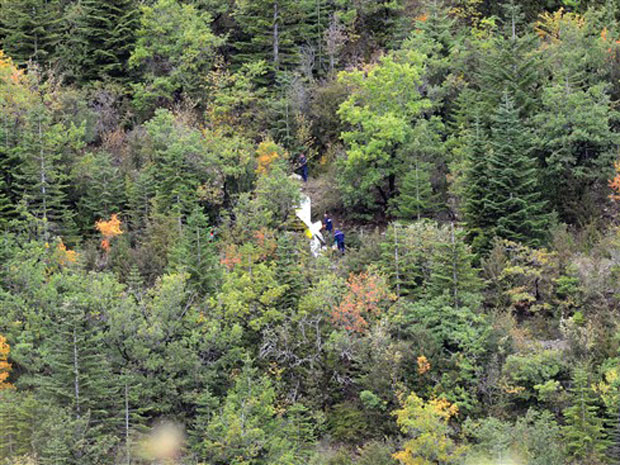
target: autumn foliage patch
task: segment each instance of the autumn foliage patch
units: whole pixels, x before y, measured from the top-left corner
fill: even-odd
[[[390,293],[387,284],[382,276],[374,274],[365,273],[351,274],[347,282],[347,290],[339,306],[335,308],[331,315],[333,324],[348,331],[359,333],[364,333],[368,328],[370,320],[379,316],[385,306],[389,301],[394,299],[394,295]]]

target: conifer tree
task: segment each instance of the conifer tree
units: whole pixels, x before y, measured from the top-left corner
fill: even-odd
[[[539,57],[534,53],[536,46],[536,35],[525,31],[526,27],[520,6],[512,0],[505,7],[504,32],[493,39],[493,47],[481,49],[480,62],[474,71],[482,112],[476,115],[492,115],[494,108],[502,102],[504,92],[508,90],[521,116],[530,115],[535,106],[538,92],[538,71]]]
[[[127,63],[134,44],[138,21],[138,10],[135,2],[128,0],[84,0],[68,7],[70,11],[64,15],[64,32],[65,38],[62,49],[63,67],[69,69],[74,78],[80,81],[104,80],[106,77],[123,80],[127,80]]]
[[[72,454],[76,462],[94,460],[89,455],[104,456],[112,452],[108,449],[114,442],[111,437],[117,432],[122,420],[122,402],[120,398],[120,386],[109,362],[105,355],[106,351],[102,333],[97,321],[106,303],[99,298],[99,293],[105,293],[102,282],[92,287],[88,285],[88,279],[79,275],[64,275],[56,277],[58,289],[65,292],[60,304],[49,317],[46,329],[49,336],[44,342],[41,350],[45,355],[44,361],[46,369],[36,376],[35,384],[42,398],[55,405],[67,409],[71,417],[70,422],[77,432],[81,444],[72,445]]]
[[[430,179],[431,164],[415,159],[411,167],[402,178],[399,195],[395,200],[395,204],[397,205],[396,216],[402,219],[409,220],[415,219],[420,220],[423,215],[431,209],[433,200],[433,193]]]
[[[598,414],[598,409],[595,403],[594,394],[590,385],[588,371],[583,367],[576,367],[573,374],[571,391],[572,397],[572,405],[564,411],[566,425],[564,429],[564,437],[567,442],[568,452],[572,457],[585,463],[598,463],[603,457],[609,442],[606,437],[602,418]]]
[[[466,139],[467,145],[466,166],[464,180],[463,211],[465,222],[475,251],[486,251],[490,246],[490,239],[488,235],[493,224],[493,220],[488,210],[487,197],[489,190],[489,160],[490,148],[488,139],[478,118],[474,127]]]
[[[126,179],[126,187],[129,211],[128,212],[132,229],[136,231],[143,229],[146,225],[147,221],[151,214],[152,208],[152,201],[156,192],[156,188],[154,176],[154,166],[150,163],[143,166],[141,170]]]
[[[37,237],[48,241],[53,234],[72,235],[74,231],[73,213],[69,209],[67,198],[68,169],[63,155],[70,154],[80,147],[83,128],[69,127],[54,122],[43,105],[38,105],[29,112],[22,135],[22,139],[16,150],[20,163],[19,170],[16,174],[16,184],[21,195],[20,211],[34,230]]]
[[[0,5],[0,47],[21,66],[31,60],[41,65],[50,64],[55,57],[56,48],[61,38],[60,33],[60,22],[62,15],[61,3],[56,0],[1,0]]]
[[[111,214],[120,212],[124,201],[123,180],[118,168],[113,165],[108,154],[104,152],[99,152],[94,154],[86,154],[75,164],[71,173],[71,185],[73,189],[72,195],[75,199],[78,215],[76,219],[83,231],[92,231],[92,225],[101,218],[108,218]]]
[[[215,237],[210,234],[214,231],[209,226],[206,216],[199,206],[195,206],[183,227],[181,238],[173,248],[169,258],[171,268],[181,272],[183,271],[189,274],[188,283],[202,295],[208,295],[216,290],[220,273],[218,256],[215,243]]]
[[[480,283],[473,265],[473,256],[465,242],[463,230],[455,228],[453,222],[449,227],[449,232],[446,236],[446,240],[439,244],[433,256],[428,292],[430,296],[446,296],[452,308],[458,309],[464,304],[475,304],[470,298],[480,289]]]
[[[193,99],[203,98],[207,75],[214,61],[216,48],[223,44],[223,40],[212,33],[210,26],[211,18],[208,13],[198,11],[192,3],[182,3],[176,0],[158,0],[152,4],[142,5],[136,43],[129,59],[129,68],[139,73],[139,80],[132,85],[134,93],[134,102],[139,109],[150,114],[155,107],[175,102],[183,93]]]
[[[270,64],[273,71],[290,69],[299,62],[299,46],[304,43],[313,41],[316,37],[308,23],[314,9],[314,1],[310,0],[236,0],[233,16],[244,34],[235,44],[235,48],[239,51],[235,54],[235,58],[240,64],[261,59]]]
[[[488,167],[488,191],[484,200],[489,217],[492,222],[491,232],[496,236],[529,244],[538,244],[545,236],[549,217],[545,210],[545,202],[541,200],[541,193],[538,185],[536,163],[530,155],[531,150],[527,132],[520,120],[518,110],[509,94],[505,91],[502,103],[494,115],[490,144],[491,150]]]
[[[611,413],[615,416],[609,422],[610,427],[609,438],[610,443],[607,452],[607,456],[611,464],[616,465],[620,464],[620,407],[616,407],[615,411]]]
[[[280,300],[283,309],[287,309],[293,311],[296,307],[297,302],[303,293],[303,278],[301,264],[301,255],[297,244],[294,237],[287,234],[279,236],[277,240],[277,247],[276,251],[277,257],[277,263],[279,271],[279,282],[287,287],[287,291]]]
[[[172,213],[179,223],[192,211],[195,200],[196,191],[204,175],[202,171],[201,156],[205,149],[200,132],[176,120],[172,114],[165,110],[157,110],[155,117],[146,123],[146,128],[151,140],[153,152],[153,177],[155,181],[157,206],[160,213]]]
[[[28,393],[17,392],[17,390],[12,389],[0,391],[0,422],[3,426],[0,430],[0,458],[6,459],[12,456],[24,455],[28,453],[32,453],[32,436],[36,426],[37,407],[40,407],[32,394]]]
[[[17,143],[15,136],[15,131],[10,131],[8,119],[4,113],[0,115],[0,229],[7,225],[8,221],[15,216],[15,210],[16,196],[14,190],[15,179],[14,174],[17,167],[17,161],[15,153],[15,146]]]

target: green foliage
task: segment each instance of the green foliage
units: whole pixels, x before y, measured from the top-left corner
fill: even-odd
[[[96,221],[109,218],[111,214],[120,212],[125,203],[123,180],[118,167],[114,166],[109,154],[104,152],[84,154],[74,166],[70,176],[73,197],[77,198],[77,204],[78,214],[76,219],[82,231],[91,232]]]
[[[556,395],[559,388],[559,381],[564,381],[567,377],[568,368],[562,362],[560,353],[550,350],[546,350],[529,354],[513,354],[508,356],[504,365],[504,369],[506,374],[508,385],[516,391],[516,397],[526,401],[537,397],[543,401],[549,399],[551,395]]]
[[[393,412],[402,431],[411,438],[404,445],[404,450],[397,452],[394,456],[402,465],[412,465],[417,464],[426,465],[459,463],[466,449],[456,444],[450,437],[449,419],[458,412],[458,408],[443,399],[439,399],[426,402],[413,392],[404,400],[402,408]]]
[[[210,27],[211,18],[208,13],[198,11],[194,5],[180,3],[176,0],[160,0],[152,5],[142,6],[136,44],[129,59],[129,66],[140,73],[142,79],[133,85],[135,105],[140,111],[150,113],[157,105],[168,105],[178,100],[182,94],[193,100],[199,98],[203,95],[206,76],[214,61],[215,49],[222,44],[222,40],[213,34]]]
[[[233,388],[229,392],[219,412],[215,414],[205,430],[205,440],[203,446],[204,454],[210,463],[221,464],[249,465],[303,463],[306,443],[312,439],[312,426],[307,417],[308,413],[302,406],[294,405],[280,415],[276,406],[275,390],[267,377],[258,377],[255,370],[246,365],[238,375]]]
[[[215,241],[215,237],[211,235],[213,229],[209,227],[206,217],[199,207],[195,207],[187,219],[186,223],[183,227],[182,235],[171,251],[169,264],[170,268],[179,272],[187,272],[189,276],[188,283],[202,295],[208,295],[217,289],[221,274]]]
[[[416,161],[413,166],[403,177],[399,196],[396,200],[396,204],[398,205],[397,216],[402,219],[415,219],[420,220],[422,215],[428,211],[432,200],[432,188],[430,180],[430,165],[424,162],[420,163]]]
[[[70,77],[81,82],[88,81],[104,80],[108,78],[127,81],[128,68],[127,63],[135,42],[135,35],[138,24],[138,10],[134,2],[127,0],[108,0],[104,1],[86,0],[69,6],[63,16],[63,40],[59,53],[63,68]]]
[[[565,221],[583,220],[594,215],[607,195],[607,180],[612,177],[610,169],[616,156],[615,149],[617,136],[610,130],[616,117],[609,104],[609,96],[605,90],[606,84],[599,84],[584,90],[566,87],[566,83],[559,83],[545,89],[542,96],[543,109],[535,118],[537,130],[537,142],[545,167],[543,183],[550,188],[546,192],[546,196]],[[599,194],[599,189],[604,186],[605,190]]]
[[[609,444],[604,431],[603,420],[598,414],[598,409],[595,403],[595,398],[591,388],[588,373],[583,367],[576,367],[573,374],[571,391],[572,397],[572,405],[565,410],[566,425],[563,430],[564,437],[569,456],[574,460],[584,460],[590,463],[600,463],[604,461],[604,453]]]
[[[485,197],[488,213],[492,220],[491,234],[503,238],[531,244],[539,244],[545,236],[549,218],[545,210],[545,205],[538,182],[535,161],[530,155],[531,149],[527,135],[518,115],[518,111],[509,94],[505,93],[503,101],[494,115],[490,145],[490,153],[487,174],[489,189]]]
[[[357,405],[346,403],[334,405],[330,410],[327,417],[328,425],[328,430],[331,436],[337,441],[341,441],[351,443],[359,443],[367,435],[371,425],[370,426],[364,414]]]
[[[50,240],[52,235],[65,235],[72,231],[73,215],[67,202],[68,159],[81,148],[82,142],[83,127],[79,128],[72,125],[68,127],[62,123],[54,122],[51,115],[41,103],[30,110],[21,134],[21,140],[15,151],[19,160],[19,167],[16,176],[16,185],[21,194],[19,210],[26,222],[28,228],[35,237]]]
[[[149,137],[152,164],[148,167],[154,171],[152,175],[156,188],[156,212],[161,213],[171,214],[180,221],[185,218],[192,210],[195,200],[198,187],[205,174],[201,159],[204,149],[203,139],[198,131],[185,125],[170,112],[163,110],[158,110],[153,118],[144,125]]]
[[[338,112],[342,120],[349,125],[350,129],[342,133],[342,139],[347,145],[347,157],[341,161],[339,178],[345,205],[364,210],[374,210],[377,203],[385,208],[396,194],[397,175],[406,164],[406,154],[405,150],[415,132],[410,120],[420,115],[431,103],[421,96],[418,89],[423,64],[424,56],[417,52],[411,51],[400,58],[390,55],[383,57],[380,62],[366,70],[357,70],[341,74],[339,79],[349,87],[351,94],[347,100],[342,103]]]
[[[620,5],[617,1],[347,0],[149,0],[138,4],[129,0],[0,0],[0,376],[0,463],[8,465],[78,465],[168,463],[227,465],[359,465],[498,463],[544,465],[609,463],[618,456],[619,238],[615,225],[620,178],[611,181],[617,147],[620,46]],[[295,210],[309,197],[313,222],[326,213],[348,239],[345,257],[326,249],[315,258]],[[123,234],[102,245],[95,223],[116,214]],[[292,176],[300,152],[309,158],[312,176],[306,184]],[[174,440],[158,441],[167,428],[170,424]]]
[[[236,0],[234,4],[233,16],[243,34],[240,39],[234,43],[237,52],[234,57],[242,63],[258,60],[262,60],[270,64],[271,70],[288,69],[299,63],[299,47],[304,41],[316,43],[317,34],[312,32],[309,22],[316,11],[314,2],[307,0],[296,1],[288,0],[259,0],[255,1],[241,0]]]
[[[470,460],[480,463],[509,460],[523,460],[534,465],[560,465],[566,463],[566,458],[564,448],[562,444],[561,428],[557,423],[552,414],[544,411],[540,412],[531,409],[513,424],[492,417],[477,421],[467,420],[464,426],[465,434],[474,440],[474,444],[468,454]],[[549,447],[554,443],[559,447]]]
[[[8,54],[15,59],[18,64],[22,65],[31,60],[39,64],[53,63],[56,57],[56,48],[60,40],[61,2],[56,1],[36,0],[3,0],[0,4],[0,47]]]

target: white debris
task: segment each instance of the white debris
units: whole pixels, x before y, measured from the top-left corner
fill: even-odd
[[[322,221],[312,222],[311,209],[311,201],[310,197],[302,193],[300,205],[295,211],[297,217],[306,225],[310,239],[310,247],[312,253],[316,258],[324,247],[325,241],[321,233],[322,225]]]

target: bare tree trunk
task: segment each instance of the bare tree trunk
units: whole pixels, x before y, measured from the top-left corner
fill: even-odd
[[[398,226],[395,222],[393,226],[394,230],[395,253],[395,264],[396,278],[396,282],[397,296],[400,297],[400,287],[399,264],[399,260],[398,237]]]
[[[74,373],[74,386],[75,396],[76,410],[77,418],[80,419],[80,409],[79,376],[79,364],[77,346],[77,334],[75,326],[73,329],[73,337]]]
[[[278,0],[274,2],[273,27],[273,59],[274,67],[277,71],[279,68],[279,4]]]
[[[129,411],[128,390],[128,386],[125,382],[124,396],[125,394],[125,429],[126,451],[126,461],[127,465],[131,463],[130,445],[129,434]]]
[[[38,126],[39,146],[39,150],[40,176],[41,188],[43,216],[42,218],[43,222],[43,229],[45,242],[49,241],[48,223],[47,210],[47,190],[46,185],[47,181],[46,176],[46,169],[44,157],[44,153],[42,131],[41,120],[39,117]]]
[[[451,240],[453,255],[452,259],[453,263],[452,262],[453,274],[453,293],[455,308],[459,309],[458,292],[458,282],[457,263],[456,250],[454,230],[454,224],[455,223],[451,222]]]
[[[323,66],[322,57],[322,48],[323,34],[323,30],[321,26],[321,15],[320,0],[316,0],[317,27],[317,32],[318,40],[317,44],[318,56],[318,68],[319,72],[321,71]]]
[[[417,216],[418,222],[421,218],[420,195],[420,182],[419,177],[418,160],[416,159],[415,165],[416,187],[416,194]]]

